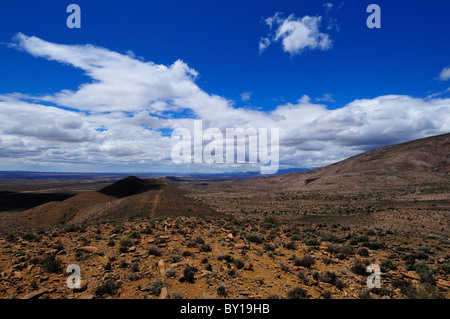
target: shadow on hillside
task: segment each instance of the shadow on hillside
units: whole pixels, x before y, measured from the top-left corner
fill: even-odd
[[[5,191],[0,191],[0,212],[14,210],[20,211],[25,210],[53,201],[63,201],[75,195],[74,194],[62,193],[25,193]]]

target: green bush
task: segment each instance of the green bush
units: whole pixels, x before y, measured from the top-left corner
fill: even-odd
[[[204,270],[210,271],[214,270],[212,268],[212,266],[210,263],[206,263],[204,267]]]
[[[111,230],[111,234],[118,234],[122,232],[123,231],[121,226],[117,226],[115,227]]]
[[[150,284],[145,287],[145,290],[148,290],[151,294],[156,295],[160,295],[161,291],[164,286],[164,284],[163,282],[158,280],[155,280],[150,283]]]
[[[25,250],[21,249],[19,250],[18,250],[12,253],[12,256],[17,257],[21,257],[26,255],[26,254]]]
[[[109,278],[102,282],[100,285],[96,287],[94,291],[95,295],[101,297],[105,295],[116,295],[118,291],[118,287],[115,282],[114,280]]]
[[[283,246],[287,249],[291,250],[295,250],[297,246],[297,243],[293,241],[289,241],[291,242],[284,243]]]
[[[161,253],[158,247],[153,245],[154,246],[150,246],[148,251],[150,255],[157,256],[161,256]]]
[[[320,281],[331,284],[338,288],[339,289],[343,289],[345,286],[345,284],[340,280],[335,272],[327,271],[326,272],[321,274],[320,277]]]
[[[367,275],[366,269],[367,267],[362,262],[358,260],[352,265],[351,270],[354,273],[358,275],[365,276]]]
[[[429,269],[424,269],[420,274],[420,282],[423,283],[428,284],[435,285],[434,273],[433,271]]]
[[[371,295],[369,290],[368,289],[364,289],[359,293],[358,298],[361,299],[373,299],[372,295]]]
[[[307,293],[303,288],[299,287],[294,287],[287,292],[287,298],[290,299],[304,299],[308,298],[308,294]]]
[[[127,237],[129,239],[140,239],[141,237],[140,232],[136,231],[133,231],[129,233]]]
[[[246,237],[248,241],[256,243],[263,243],[264,241],[264,237],[260,234],[248,234]]]
[[[406,280],[402,278],[396,278],[392,281],[392,285],[395,289],[396,288],[400,289],[402,293],[406,292],[406,289],[411,286],[411,281]]]
[[[394,270],[398,269],[397,268],[393,263],[391,260],[382,260],[381,263],[381,267],[383,267],[387,269]]]
[[[425,283],[418,292],[418,298],[423,299],[445,299],[445,295],[437,289],[434,285],[427,283]]]
[[[450,274],[450,261],[446,261],[448,262],[442,264],[440,267],[440,268],[448,274]]]
[[[370,241],[369,240],[369,238],[367,236],[363,235],[359,235],[359,236],[352,237],[349,242],[350,245],[357,245],[358,243],[362,243]]]
[[[183,271],[184,276],[184,280],[189,283],[194,283],[195,279],[195,273],[199,270],[196,268],[191,266],[187,266],[189,267],[185,268],[184,273]]]
[[[264,217],[263,222],[262,222],[265,227],[276,226],[278,223],[278,221],[276,217],[272,215],[268,215]]]
[[[182,257],[178,255],[174,255],[176,256],[172,256],[170,260],[170,263],[176,263],[181,261]]]
[[[376,242],[365,242],[361,245],[364,247],[374,250],[378,250],[383,248],[386,246],[382,243]]]
[[[232,260],[231,256],[230,256],[227,254],[219,253],[217,256],[217,260],[222,261],[220,260],[225,260],[227,262],[231,262]]]
[[[332,297],[332,293],[328,290],[326,291],[325,291],[321,293],[321,297],[325,299],[331,299]]]
[[[421,273],[428,269],[428,267],[425,261],[421,260],[413,265],[413,269],[418,273],[420,274]]]
[[[358,254],[363,257],[367,257],[369,256],[369,252],[368,249],[362,247],[357,250],[357,254]]]
[[[338,259],[342,260],[346,258],[352,253],[353,249],[351,246],[347,245],[336,245],[332,244],[327,247],[327,251],[331,253],[336,255],[338,258]]]
[[[212,251],[212,249],[210,245],[206,245],[204,244],[199,247],[200,252],[208,252]]]
[[[127,252],[130,247],[133,246],[133,242],[130,238],[126,237],[127,238],[122,238],[119,242],[120,245],[119,250],[122,254],[123,253]]]
[[[317,238],[313,237],[307,237],[303,239],[304,244],[308,245],[309,246],[318,246],[320,245],[320,241]]]
[[[51,273],[61,273],[62,271],[62,263],[60,259],[55,256],[57,255],[52,254],[48,254],[50,255],[47,255],[38,261],[40,265],[46,272]]]
[[[226,297],[228,292],[224,284],[223,283],[219,285],[217,289],[217,292],[219,296]]]
[[[421,246],[417,248],[414,253],[414,257],[415,259],[424,260],[428,259],[428,255],[430,251],[429,247],[425,246]]]
[[[322,241],[325,241],[337,243],[342,243],[343,241],[343,240],[339,238],[335,235],[331,233],[328,233],[322,236]]]
[[[239,269],[243,268],[245,264],[242,260],[238,259],[233,259],[233,263],[234,263],[237,269]]]
[[[315,264],[315,259],[313,256],[309,255],[306,255],[301,258],[296,258],[294,261],[294,265],[296,266],[300,266],[308,268]]]
[[[38,235],[30,232],[27,232],[21,235],[22,238],[27,241],[39,242],[41,239],[42,238]]]

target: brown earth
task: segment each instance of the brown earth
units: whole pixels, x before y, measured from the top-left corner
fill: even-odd
[[[316,224],[280,223],[271,217],[261,222],[255,220],[216,219],[178,217],[128,221],[90,225],[55,226],[43,228],[34,233],[26,229],[4,231],[0,252],[0,298],[28,298],[29,294],[39,292],[38,298],[102,298],[151,299],[159,297],[164,286],[167,298],[256,298],[396,298],[450,298],[450,244],[447,238],[436,236],[405,235],[401,232],[385,231],[377,228],[349,227],[336,224]],[[79,265],[84,286],[80,291],[69,288],[66,282],[69,274],[64,271],[71,264]],[[381,287],[368,289],[365,268],[372,263],[381,265]]]
[[[18,226],[39,226],[65,224],[98,222],[122,219],[167,216],[214,216],[218,213],[203,205],[194,203],[191,199],[182,196],[182,192],[162,179],[152,179],[142,180],[133,176],[120,180],[115,183],[104,188],[97,192],[84,192],[61,202],[50,202],[25,211],[5,216],[0,220],[0,224],[7,227]]]
[[[450,298],[450,243],[449,239],[450,213],[450,133],[370,151],[329,166],[307,172],[247,180],[194,182],[178,178],[143,179],[128,177],[108,186],[103,184],[99,192],[85,191],[64,201],[47,203],[24,212],[14,212],[4,215],[0,222],[0,298],[171,298]],[[70,263],[80,265],[83,285],[78,291],[67,287],[65,270]],[[371,264],[381,265],[381,288],[368,289],[365,268]],[[64,189],[68,194],[73,189]]]
[[[376,225],[394,229],[449,235],[450,217],[450,133],[414,141],[385,147],[354,156],[341,162],[307,172],[290,174],[266,178],[204,183],[200,184],[181,182],[176,182],[177,186],[187,191],[187,196],[216,210],[223,213],[257,217],[266,214],[275,214],[281,219],[319,220],[332,222],[337,219],[342,223],[366,226]]]

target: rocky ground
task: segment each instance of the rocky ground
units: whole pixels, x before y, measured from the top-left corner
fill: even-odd
[[[83,299],[100,298],[143,299],[166,298],[170,299],[205,298],[353,298],[450,298],[450,241],[444,236],[348,225],[337,223],[301,223],[285,222],[269,214],[262,219],[246,219],[231,217],[212,219],[184,217],[131,220],[85,225],[69,225],[28,228],[5,228],[0,231],[0,299],[17,298]],[[381,287],[368,289],[366,267],[372,264],[379,265],[381,270]],[[80,266],[81,280],[80,288],[68,288],[67,283],[70,274],[65,271],[71,263]]]

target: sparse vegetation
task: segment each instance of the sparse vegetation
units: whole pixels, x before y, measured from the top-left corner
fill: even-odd
[[[308,298],[308,294],[307,293],[303,288],[299,287],[294,287],[287,292],[287,298],[290,299],[304,299]]]
[[[121,231],[106,239],[97,238],[100,226],[85,226],[83,232],[67,233],[70,238],[48,236],[42,229],[39,233],[41,240],[33,244],[39,246],[39,250],[13,249],[13,245],[4,244],[1,249],[8,251],[14,266],[28,276],[27,264],[39,266],[33,271],[41,271],[49,277],[62,273],[64,265],[72,258],[85,265],[100,263],[100,267],[87,268],[86,273],[102,273],[103,278],[97,286],[92,286],[89,291],[98,298],[119,298],[139,295],[145,298],[156,298],[160,295],[162,287],[168,287],[170,298],[191,298],[196,290],[202,290],[203,285],[214,289],[218,298],[241,298],[240,291],[251,293],[262,290],[268,293],[259,297],[278,297],[262,279],[248,280],[249,269],[256,275],[263,270],[274,274],[272,286],[282,282],[289,284],[291,288],[287,290],[286,298],[342,298],[343,294],[356,298],[446,298],[439,284],[448,280],[448,259],[442,258],[442,250],[437,249],[440,238],[428,239],[427,245],[414,246],[404,239],[399,245],[397,234],[382,244],[393,249],[381,259],[381,269],[383,273],[389,271],[391,280],[386,279],[381,289],[359,290],[361,283],[365,283],[367,265],[375,261],[369,257],[371,249],[363,244],[374,242],[373,238],[383,233],[375,228],[373,233],[363,229],[342,227],[336,224],[322,224],[315,227],[285,224],[277,220],[276,227],[265,229],[261,223],[239,221],[220,224],[212,221],[195,224],[197,219],[190,219],[192,227],[187,238],[174,227],[165,229],[157,219],[151,227],[152,232],[143,232],[149,224],[145,221],[131,221],[120,224]],[[122,287],[118,278],[130,283],[145,278],[151,278],[150,283],[131,292],[128,284]],[[100,246],[98,242],[102,242],[108,260],[103,263],[102,251],[91,252],[77,249],[80,245]],[[415,281],[405,279],[399,271],[401,266],[416,274]],[[330,284],[336,288],[311,293],[308,287]],[[231,285],[227,285],[226,280],[237,280],[253,291],[249,292]],[[187,288],[183,291],[170,291],[171,283],[178,281]],[[35,291],[44,285],[37,280],[30,280],[28,288]],[[247,241],[254,245],[245,249],[233,247]],[[306,245],[312,243],[320,245],[320,241],[326,242],[326,248]],[[164,272],[160,273],[158,259],[165,263]],[[110,246],[109,242],[117,243],[117,248]],[[266,240],[268,233],[272,236],[270,240]],[[210,252],[221,251],[214,256]],[[201,264],[201,270],[193,266]],[[52,235],[58,231],[48,230]],[[144,257],[147,250],[150,257]],[[107,230],[99,233],[112,233]],[[218,226],[226,231],[220,232]],[[31,273],[30,279],[36,279]],[[258,239],[250,241],[253,236]],[[54,253],[48,254],[49,249]]]
[[[366,271],[367,266],[362,263],[362,262],[358,260],[352,265],[351,270],[354,273],[362,276],[366,276],[368,274]]]
[[[48,273],[53,273],[57,274],[62,272],[62,264],[61,259],[60,259],[54,254],[48,254],[43,257],[36,257],[32,262],[41,266],[44,271]]]
[[[152,247],[151,245],[148,251],[150,255],[157,256],[161,256],[161,253],[158,247],[153,245]]]
[[[313,256],[309,255],[306,255],[301,258],[294,258],[294,260],[293,261],[295,266],[300,266],[308,268],[315,264],[315,259]]]
[[[227,289],[225,285],[225,283],[224,285],[223,283],[218,286],[217,291],[218,295],[222,297],[226,297],[228,293]]]
[[[264,237],[262,235],[258,234],[248,234],[247,236],[247,240],[254,243],[258,243],[260,244],[264,242]]]
[[[339,289],[343,289],[345,286],[341,279],[339,279],[336,273],[331,271],[326,271],[320,275],[320,281],[331,284],[337,288]]]
[[[115,281],[114,280],[109,278],[109,279],[104,280],[101,284],[96,287],[94,291],[95,295],[99,297],[102,297],[106,295],[116,295],[118,292],[118,287]]]
[[[133,242],[130,238],[126,237],[127,238],[122,238],[119,242],[120,245],[119,250],[119,251],[123,253],[127,252],[130,247],[133,246]]]
[[[184,273],[183,271],[184,276],[184,280],[189,283],[194,283],[195,279],[195,273],[199,270],[196,268],[191,266],[187,266],[189,267],[185,268]]]
[[[428,228],[402,229],[394,222],[382,224],[393,216],[407,224],[420,223],[391,199],[402,195],[404,206],[412,204],[405,199],[416,193],[397,190],[386,199],[384,189],[374,192],[363,192],[354,189],[330,193],[300,189],[281,189],[265,194],[262,200],[265,206],[258,204],[260,194],[243,192],[234,197],[221,188],[216,194],[206,187],[209,196],[194,191],[185,193],[185,198],[195,203],[208,203],[225,211],[217,218],[186,216],[161,216],[157,214],[151,218],[131,216],[128,211],[123,211],[124,219],[94,223],[57,225],[49,227],[25,227],[0,229],[0,267],[6,271],[0,273],[2,297],[19,298],[28,292],[48,287],[65,279],[64,269],[68,264],[76,263],[82,266],[82,278],[88,281],[85,292],[57,289],[45,294],[50,298],[78,298],[92,295],[96,298],[159,298],[163,287],[167,288],[167,298],[177,299],[210,296],[220,298],[324,298],[448,298],[450,278],[449,241],[438,233],[445,230],[445,220],[438,215],[444,208],[440,200],[434,201],[434,210],[426,212],[440,225],[432,231]],[[367,266],[374,263],[380,264],[382,273],[382,288],[366,289]],[[160,201],[169,200],[162,191]],[[191,212],[196,215],[196,207],[192,203]],[[316,179],[311,186],[322,182]],[[423,212],[427,207],[421,202]],[[420,196],[428,196],[421,190]],[[251,209],[245,204],[252,203]]]
[[[145,287],[145,290],[150,292],[150,293],[154,295],[158,295],[160,294],[162,289],[164,286],[164,282],[157,280],[155,280],[150,283],[150,284]]]

